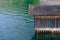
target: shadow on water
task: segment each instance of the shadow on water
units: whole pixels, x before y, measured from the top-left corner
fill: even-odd
[[[54,32],[53,35],[51,31],[44,31],[46,32],[41,31],[37,33],[37,32],[36,30],[35,35],[32,39],[33,40],[60,40],[60,32],[56,33],[58,32]]]

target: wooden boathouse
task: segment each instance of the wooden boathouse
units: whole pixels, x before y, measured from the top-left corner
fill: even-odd
[[[49,39],[50,40],[50,39],[53,40],[53,39],[55,40],[56,38],[57,40],[60,39],[60,0],[40,0],[41,2],[40,4],[37,4],[37,5],[29,5],[29,15],[34,17],[34,27],[35,27],[35,31],[36,31],[36,38],[37,38],[37,40],[43,40],[43,39],[46,40],[47,37],[47,40]],[[44,37],[44,38],[41,38]],[[52,39],[51,38],[52,38]]]
[[[30,5],[29,8],[29,15],[33,16],[34,18],[34,22],[35,30],[39,31],[39,32],[43,31],[41,32],[48,32],[49,31],[51,33],[59,33],[60,35],[60,5]]]

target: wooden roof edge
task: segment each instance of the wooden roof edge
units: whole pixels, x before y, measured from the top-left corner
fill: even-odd
[[[29,5],[29,15],[31,15],[31,16],[37,16],[37,15],[53,15],[55,13],[56,16],[56,13],[55,12],[57,12],[57,15],[60,15],[60,13],[57,12],[58,10],[60,10],[59,8],[60,8],[60,5]],[[40,10],[40,12],[37,12],[38,9],[35,9],[36,7],[40,7],[41,8],[42,6],[45,7],[45,6],[49,6],[48,8],[50,9],[49,12],[47,11],[46,14],[44,13],[44,10],[46,10],[47,7],[45,9],[42,9],[43,11],[41,11],[41,9],[39,9]],[[55,11],[54,8],[52,7],[53,8],[53,10],[49,8],[51,6],[54,6],[56,9]],[[51,11],[51,14],[50,14],[50,11]],[[55,6],[57,6],[56,8]],[[57,7],[58,7],[58,8]],[[52,10],[52,11],[51,10]],[[53,12],[52,11],[53,11]],[[60,12],[60,11],[59,11]],[[41,14],[42,13],[42,14]]]
[[[38,4],[34,5],[28,5],[31,6],[60,6],[60,4],[53,4],[55,5],[51,4]]]

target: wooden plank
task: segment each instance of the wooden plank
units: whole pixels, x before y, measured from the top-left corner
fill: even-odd
[[[30,15],[35,16],[39,16],[37,15],[44,16],[42,15],[47,16],[54,16],[59,15],[60,17],[60,5],[32,5],[29,7],[29,11]]]
[[[44,31],[59,31],[60,33],[60,28],[35,28],[35,30]]]
[[[52,19],[50,18],[55,19],[60,19],[60,16],[34,16],[34,18],[38,18],[45,19]]]

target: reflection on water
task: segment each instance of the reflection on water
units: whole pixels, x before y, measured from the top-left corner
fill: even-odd
[[[33,39],[32,37],[32,40],[60,40],[60,31],[58,32],[59,31],[54,31],[52,34],[52,31],[39,31],[38,34],[36,30],[35,34],[36,33]]]

